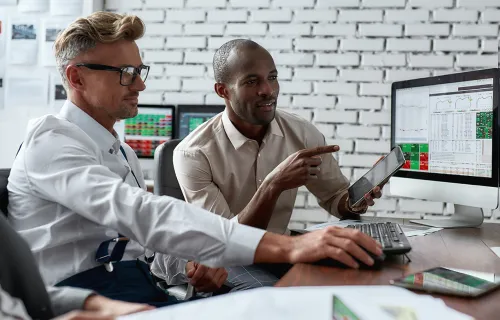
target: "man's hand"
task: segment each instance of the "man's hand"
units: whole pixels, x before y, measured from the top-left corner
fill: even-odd
[[[227,271],[223,268],[210,268],[195,262],[189,261],[186,265],[186,275],[190,278],[190,282],[195,288],[197,292],[205,293],[209,292],[213,292],[221,288],[226,280],[228,275]]]
[[[357,230],[330,226],[326,228],[299,236],[289,237],[274,234],[270,233],[266,233],[259,244],[255,256],[255,263],[268,262],[275,262],[273,263],[286,262],[291,263],[314,262],[326,258],[331,258],[339,261],[353,268],[358,268],[359,264],[355,261],[353,257],[368,265],[373,265],[374,261],[365,251],[369,251],[377,255],[382,255],[381,245],[371,237]]]
[[[142,304],[126,302],[115,300],[110,299],[102,296],[96,295],[90,295],[85,301],[83,309],[89,311],[96,312],[104,316],[118,316],[130,314],[138,312],[150,310],[154,309],[154,307],[146,304]]]
[[[270,180],[278,189],[281,192],[285,190],[293,189],[305,185],[308,181],[319,178],[317,176],[320,171],[319,167],[322,162],[320,155],[328,153],[337,152],[340,148],[336,145],[330,145],[313,148],[300,150],[292,154],[281,163],[270,173],[266,176],[266,180]]]

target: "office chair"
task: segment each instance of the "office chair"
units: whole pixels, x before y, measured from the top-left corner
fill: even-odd
[[[160,145],[155,149],[154,158],[154,162],[156,170],[154,178],[154,195],[166,195],[181,200],[185,200],[175,174],[173,163],[173,152],[176,146],[180,143],[181,139],[173,139]],[[193,291],[193,287],[189,284],[185,284],[181,285],[168,287],[160,282],[157,284],[163,289],[180,300],[184,300],[192,295]]]
[[[8,189],[7,191],[8,178],[10,173],[10,169],[0,169],[0,210],[7,218],[8,214],[7,210],[8,204]]]
[[[176,147],[181,141],[181,139],[173,139],[162,144],[157,147],[154,154],[154,160],[156,171],[154,179],[154,195],[166,195],[181,200],[185,200],[176,176],[173,164],[173,152]]]

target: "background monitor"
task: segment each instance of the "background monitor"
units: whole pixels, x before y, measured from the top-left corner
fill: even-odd
[[[226,106],[222,105],[177,105],[176,120],[176,138],[181,139],[185,138],[185,137],[200,125],[224,110]]]
[[[138,114],[136,117],[124,120],[122,125],[124,126],[124,140],[135,152],[139,158],[153,158],[156,147],[162,143],[173,139],[174,125],[174,107],[167,105],[138,105]]]
[[[498,171],[499,165],[498,152],[499,148],[498,99],[499,88],[498,79],[498,69],[489,69],[427,78],[396,82],[392,86],[391,146],[400,145],[404,153],[406,162],[402,169],[391,179],[390,190],[392,195],[455,203],[455,214],[448,220],[415,220],[411,222],[437,227],[454,227],[477,226],[483,222],[482,208],[498,208]]]

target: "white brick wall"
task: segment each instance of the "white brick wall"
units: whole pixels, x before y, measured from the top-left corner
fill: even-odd
[[[140,95],[140,103],[221,104],[222,100],[213,91],[213,73],[211,64],[214,52],[224,43],[234,38],[252,38],[270,51],[278,68],[281,90],[278,105],[313,122],[331,144],[337,144],[342,148],[337,156],[343,173],[352,181],[367,171],[380,156],[390,149],[390,108],[391,82],[479,68],[495,67],[498,63],[498,44],[500,16],[500,0],[212,0],[137,0],[117,1],[105,0],[107,10],[137,14],[146,22],[146,36],[138,42],[144,62],[152,66],[146,91]],[[427,214],[444,214],[444,203],[393,198],[386,191],[384,197],[369,211],[379,217],[401,216],[419,218]],[[304,188],[300,188],[291,226],[303,227],[313,222],[324,222],[329,217],[318,205],[315,197]],[[500,213],[495,211],[491,219],[500,219]]]

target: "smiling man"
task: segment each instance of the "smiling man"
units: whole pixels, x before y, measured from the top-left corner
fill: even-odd
[[[117,120],[134,117],[138,111],[138,95],[144,90],[149,67],[144,65],[136,41],[144,34],[144,23],[137,16],[103,12],[97,12],[72,22],[59,36],[55,43],[57,65],[68,92],[68,99],[58,115],[47,115],[31,121],[27,129],[23,145],[12,166],[8,186],[9,204],[8,211],[11,224],[28,242],[46,285],[82,287],[114,299],[163,306],[178,302],[155,287],[144,258],[146,248],[157,252],[195,261],[192,277],[197,281],[208,282],[215,280],[216,286],[224,281],[225,271],[214,267],[243,265],[261,262],[290,263],[314,261],[327,257],[333,258],[354,266],[355,262],[350,253],[366,263],[370,258],[360,246],[374,253],[382,253],[375,241],[359,232],[332,228],[296,237],[277,235],[236,223],[209,213],[198,207],[173,198],[156,196],[146,190],[138,159],[131,148],[121,141],[112,127]],[[215,275],[202,273],[207,267],[213,267]],[[201,287],[211,289],[213,284]]]
[[[338,146],[325,146],[325,138],[311,123],[286,111],[276,109],[279,90],[278,73],[273,59],[267,50],[251,40],[237,39],[225,43],[215,53],[213,64],[216,83],[214,89],[225,102],[225,111],[200,126],[182,141],[174,151],[174,165],[177,177],[186,200],[207,210],[240,223],[280,234],[288,234],[287,229],[294,205],[298,187],[305,185],[317,198],[321,206],[334,216],[340,217],[365,212],[367,207],[374,204],[373,199],[382,196],[378,188],[373,195],[366,195],[364,204],[356,208],[350,208],[347,193],[349,181],[343,176],[337,163],[331,153],[338,151]],[[251,265],[229,268],[227,281],[237,290],[273,285],[283,272],[283,268]],[[167,255],[155,261],[154,270],[162,270],[168,274],[182,276],[182,264]],[[188,263],[187,270],[193,269]]]

